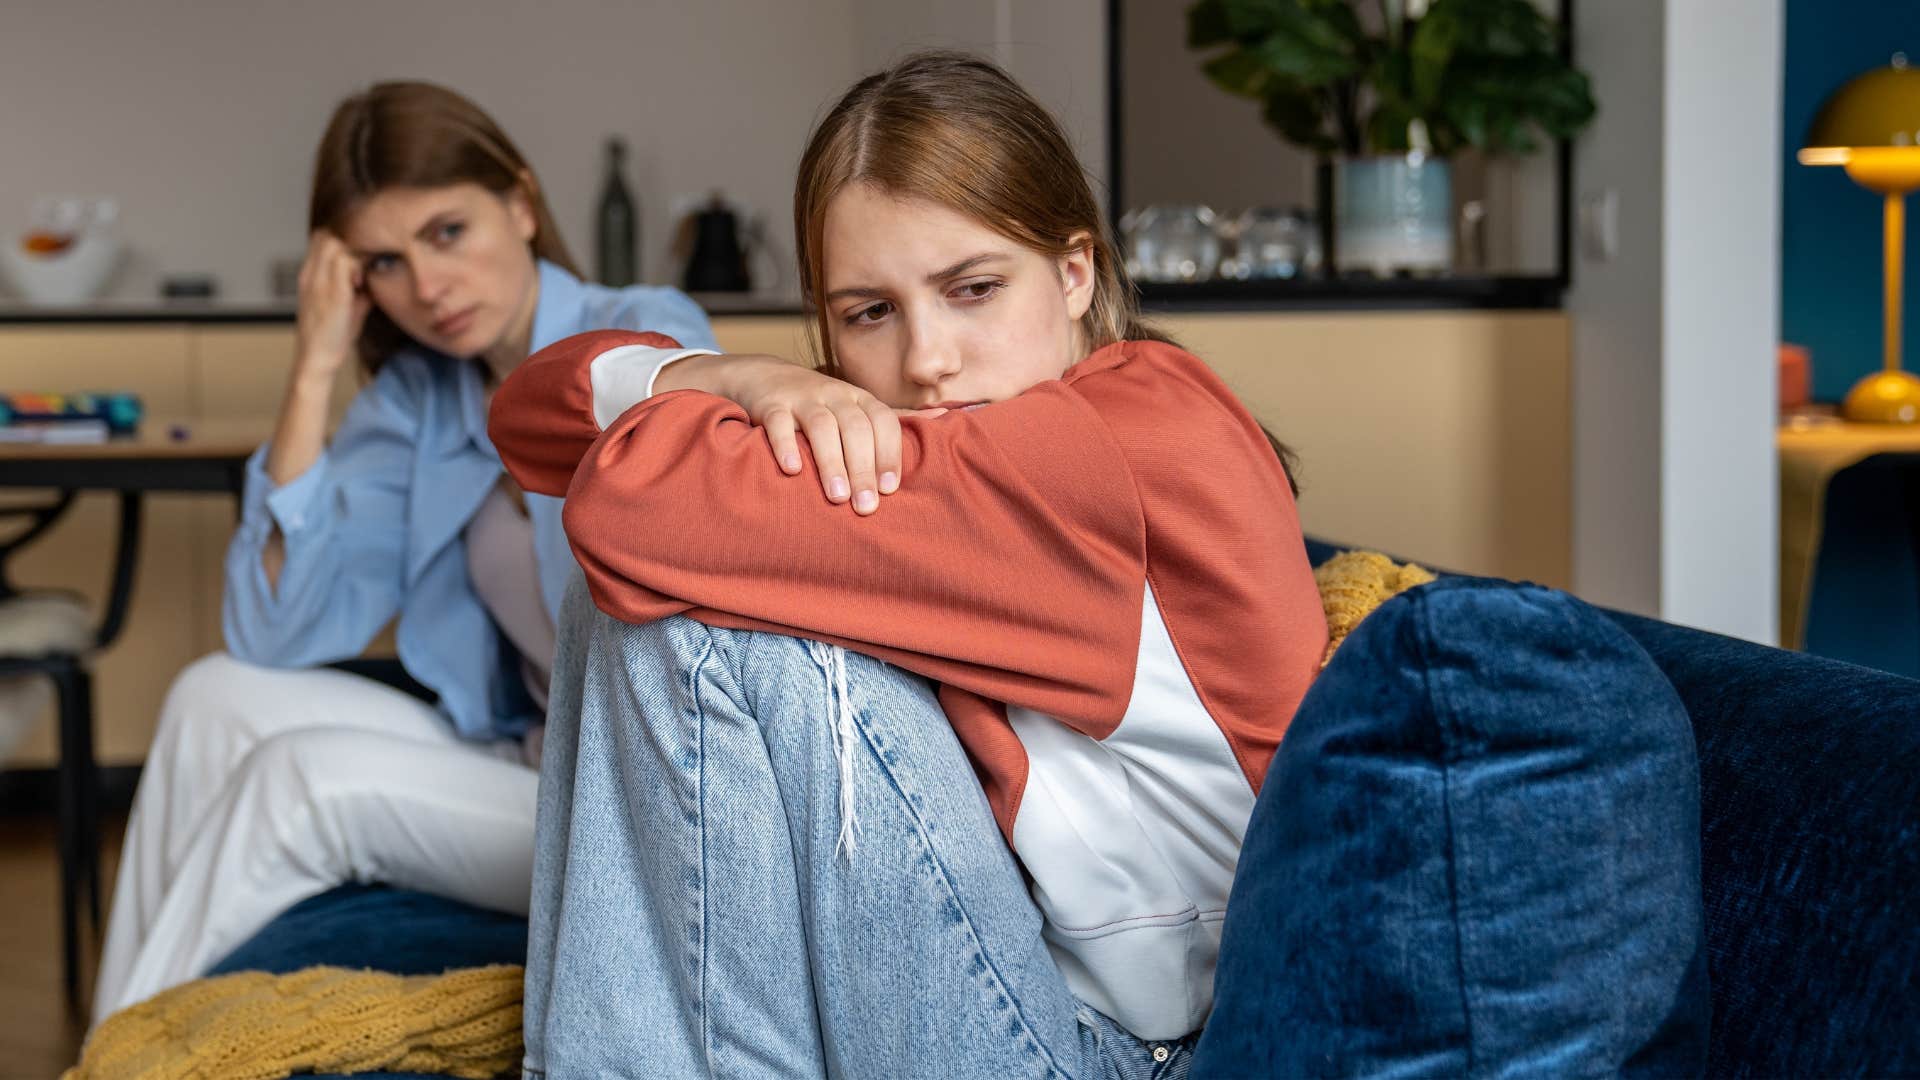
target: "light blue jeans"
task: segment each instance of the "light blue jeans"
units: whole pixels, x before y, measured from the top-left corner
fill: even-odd
[[[635,627],[598,613],[577,584],[565,604],[541,782],[525,1003],[526,1073],[529,1077],[943,1077],[1184,1078],[1198,1034],[1167,1043],[1143,1043],[1071,995],[1042,940],[1040,918],[970,766],[926,682],[876,660],[789,637],[712,628],[683,617]],[[850,722],[836,737],[835,676],[843,678]],[[845,810],[855,825],[850,845],[840,845]]]

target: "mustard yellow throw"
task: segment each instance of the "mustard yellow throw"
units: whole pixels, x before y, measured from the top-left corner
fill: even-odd
[[[1401,565],[1376,552],[1347,551],[1334,556],[1315,569],[1315,577],[1321,596],[1329,633],[1329,642],[1322,666],[1330,660],[1344,639],[1363,619],[1387,600],[1413,587],[1434,581],[1437,576],[1423,568],[1413,564]]]
[[[401,1071],[487,1079],[516,1071],[522,1051],[522,967],[502,965],[411,977],[320,966],[285,975],[245,972],[196,980],[113,1014],[90,1036],[78,1065],[65,1073],[62,1080],[276,1080],[300,1072]]]

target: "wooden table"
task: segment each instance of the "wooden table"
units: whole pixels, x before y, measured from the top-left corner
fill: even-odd
[[[149,416],[137,434],[97,443],[0,443],[0,489],[55,491],[58,495],[48,504],[8,507],[7,514],[31,518],[25,531],[0,544],[0,599],[13,593],[5,574],[5,558],[46,531],[65,514],[79,491],[117,492],[119,504],[118,534],[107,607],[87,654],[0,658],[0,676],[35,674],[51,678],[61,690],[58,790],[66,983],[70,1002],[79,1009],[77,910],[80,894],[86,893],[96,932],[99,926],[101,881],[98,866],[99,777],[94,752],[91,678],[87,658],[109,647],[120,634],[133,588],[139,548],[143,497],[149,493],[243,492],[246,460],[271,432],[271,420],[264,418],[184,422]]]

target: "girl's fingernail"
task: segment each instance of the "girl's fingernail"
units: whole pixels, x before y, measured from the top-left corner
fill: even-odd
[[[882,494],[891,494],[898,488],[898,477],[896,473],[890,471],[882,473],[879,479],[879,487]]]
[[[847,498],[849,489],[847,481],[840,477],[834,477],[829,481],[828,488],[829,497],[836,501]]]
[[[801,465],[801,461],[796,453],[788,453],[782,457],[781,462],[784,469],[791,473],[800,471]]]
[[[871,491],[863,490],[854,498],[854,508],[861,513],[869,513],[876,509],[878,504],[878,495]]]

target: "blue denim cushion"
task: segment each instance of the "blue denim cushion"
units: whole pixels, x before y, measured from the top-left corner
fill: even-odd
[[[1698,782],[1689,720],[1670,684],[1636,643],[1599,612],[1560,592],[1475,579],[1449,579],[1391,600],[1357,629],[1305,698],[1273,762],[1249,826],[1224,928],[1215,1004],[1193,1064],[1195,1077],[1350,1075],[1697,1075],[1704,1063],[1710,1009],[1700,892]]]

